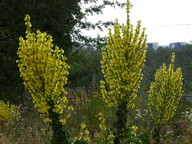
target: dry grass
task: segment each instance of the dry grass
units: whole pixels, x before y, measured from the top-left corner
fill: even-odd
[[[51,137],[51,131],[46,124],[43,123],[42,119],[41,119],[35,114],[31,114],[30,116],[26,117],[27,116],[22,117],[17,121],[11,122],[7,122],[1,123],[0,127],[0,144],[45,144],[49,142]]]

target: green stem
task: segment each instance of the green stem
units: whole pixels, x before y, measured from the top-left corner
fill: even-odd
[[[57,113],[53,111],[54,107],[54,106],[53,102],[49,101],[48,103],[50,107],[49,111],[48,109],[49,117],[52,121],[50,125],[52,129],[53,133],[51,141],[51,144],[70,144],[70,143],[67,138],[67,134],[65,130],[63,125],[62,124],[59,120],[60,120],[60,115]]]
[[[114,128],[116,129],[115,133],[115,137],[114,142],[116,144],[121,144],[121,140],[125,138],[125,132],[127,132],[126,126],[127,122],[128,111],[127,106],[127,101],[121,100],[119,104],[118,103],[118,108],[116,112],[117,120],[114,124]]]
[[[160,144],[160,127],[158,126],[154,128],[153,134],[153,138],[155,142],[155,144]]]

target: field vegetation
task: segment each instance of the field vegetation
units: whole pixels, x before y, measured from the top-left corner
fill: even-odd
[[[141,21],[138,21],[137,25],[133,26],[129,17],[131,6],[130,1],[127,0],[126,6],[127,20],[124,25],[120,25],[117,20],[110,30],[104,45],[97,49],[90,46],[69,52],[70,48],[65,50],[57,46],[54,42],[54,37],[47,33],[39,30],[34,31],[29,14],[25,16],[25,26],[26,24],[25,36],[19,37],[19,47],[17,51],[18,56],[16,61],[21,78],[18,82],[18,93],[15,93],[15,89],[8,89],[15,85],[11,85],[9,88],[1,87],[0,116],[0,143],[5,144],[112,144],[188,144],[192,143],[192,105],[190,99],[192,88],[191,84],[192,80],[191,76],[192,64],[191,58],[192,54],[192,45],[186,45],[179,49],[161,48],[155,49],[147,49],[145,29],[141,25]],[[73,43],[68,43],[71,47]],[[0,64],[0,69],[4,66]],[[0,77],[1,80],[5,79]],[[1,59],[7,61],[7,59]]]

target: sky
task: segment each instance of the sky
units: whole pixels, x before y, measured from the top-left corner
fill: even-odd
[[[135,25],[138,20],[139,20],[143,21],[141,25],[147,29],[146,33],[148,36],[148,42],[158,42],[160,46],[161,45],[168,45],[173,42],[185,42],[189,43],[192,39],[192,0],[130,0],[133,6],[131,10],[130,17],[131,23]],[[124,7],[123,9],[117,8],[115,9],[110,7],[106,7],[104,10],[104,14],[100,16],[95,15],[88,17],[88,20],[95,22],[98,20],[114,20],[117,18],[121,24],[126,22],[126,12]],[[107,36],[108,30],[104,30],[104,32],[101,32],[97,30],[98,31],[90,32],[85,32],[86,34],[91,36],[100,34],[102,36]],[[127,0],[117,0],[120,2],[124,2]]]

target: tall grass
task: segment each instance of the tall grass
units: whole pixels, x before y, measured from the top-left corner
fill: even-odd
[[[50,130],[48,126],[49,125],[44,124],[43,120],[41,119],[35,111],[31,112],[27,112],[27,114],[21,116],[18,121],[8,122],[2,122],[0,126],[0,144],[45,144],[49,142],[51,137],[52,132]]]
[[[0,144],[49,144],[52,136],[52,132],[48,125],[44,123],[36,109],[33,106],[32,102],[27,102],[22,109],[22,113],[18,121],[6,122],[0,122]],[[71,135],[70,140],[72,140],[79,133],[82,122],[86,123],[88,129],[90,133],[90,137],[92,141],[99,141],[95,138],[95,134],[101,132],[99,125],[99,112],[103,112],[106,116],[106,121],[108,125],[113,122],[114,116],[112,114],[112,110],[108,109],[104,106],[104,103],[100,97],[100,94],[96,92],[92,93],[88,93],[84,91],[79,91],[75,92],[70,90],[68,98],[75,109],[74,108],[73,114],[67,122],[66,128],[68,129],[68,133]],[[181,102],[179,106],[176,114],[161,130],[161,139],[164,144],[192,144],[192,118],[190,115],[192,112],[192,104],[184,102]],[[132,112],[131,116],[132,120],[132,125],[136,125],[138,127],[137,134],[143,140],[143,144],[152,143],[154,142],[151,136],[152,122],[150,117],[146,106],[144,101],[142,100]],[[150,137],[150,140],[144,140]]]

